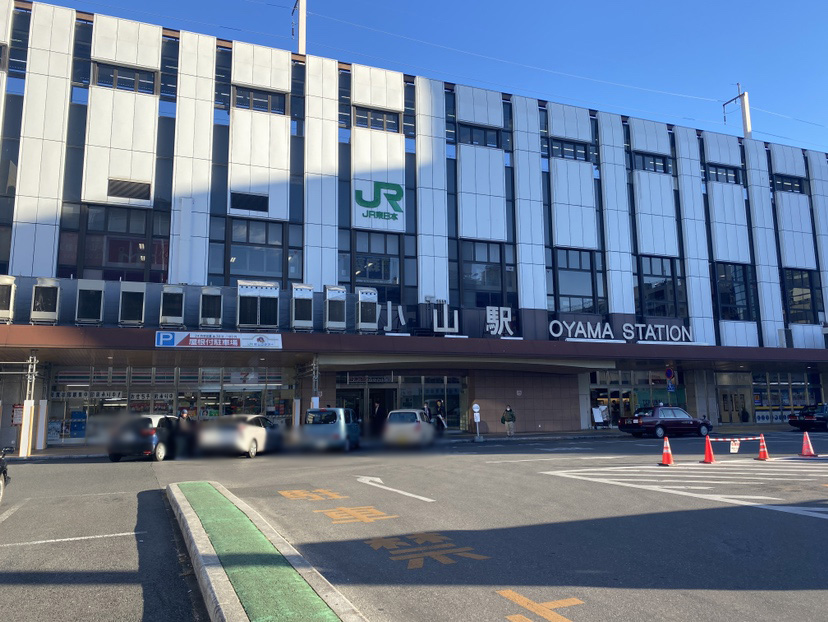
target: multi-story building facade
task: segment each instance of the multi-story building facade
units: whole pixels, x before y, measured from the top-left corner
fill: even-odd
[[[481,404],[483,431],[496,430],[506,402],[517,411],[519,431],[549,431],[589,427],[594,407],[616,416],[655,402],[680,404],[715,421],[781,421],[794,408],[822,400],[821,373],[828,361],[823,332],[828,260],[828,163],[827,154],[432,80],[385,70],[42,4],[0,2],[0,119],[0,250],[3,363],[0,441],[29,432],[37,445],[89,441],[98,418],[122,412],[173,412],[185,406],[206,417],[225,412],[263,412],[293,421],[315,400],[367,410],[376,399],[387,409],[444,400],[451,427],[468,428],[471,403]]]

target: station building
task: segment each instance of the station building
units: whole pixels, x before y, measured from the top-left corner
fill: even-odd
[[[472,403],[480,404],[482,432],[498,431],[506,403],[517,412],[517,431],[547,432],[591,427],[594,407],[615,418],[652,403],[677,404],[717,422],[780,422],[797,407],[822,401],[827,358],[824,335],[828,249],[828,160],[823,153],[508,94],[38,3],[1,1],[0,6],[0,273],[0,443],[30,438],[35,446],[93,442],[101,418],[120,413],[175,413],[185,406],[201,416],[261,412],[295,425],[313,403],[354,407],[367,417],[376,400],[386,410],[443,401],[451,428],[470,429]]]

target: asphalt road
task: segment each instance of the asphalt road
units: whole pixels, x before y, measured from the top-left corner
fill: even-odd
[[[168,482],[211,480],[220,482],[259,511],[371,621],[496,620],[765,620],[824,619],[828,584],[824,578],[828,549],[828,460],[793,461],[801,446],[801,433],[766,435],[772,462],[757,462],[758,442],[744,442],[738,454],[729,454],[729,443],[713,443],[719,463],[702,466],[703,442],[700,438],[671,439],[678,467],[659,467],[662,443],[653,439],[622,438],[566,441],[498,440],[442,446],[426,451],[361,451],[350,454],[286,455],[160,463],[67,461],[62,464],[12,464],[14,481],[0,510],[0,587],[0,611],[14,619],[197,619],[202,611],[190,602],[186,560],[180,561],[175,529],[159,492]],[[134,535],[59,543],[21,544],[30,541],[129,532]],[[815,451],[828,454],[828,434],[813,433]],[[4,520],[3,515],[22,501],[23,505]]]

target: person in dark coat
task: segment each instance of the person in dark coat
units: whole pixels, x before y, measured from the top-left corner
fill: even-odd
[[[374,400],[373,407],[371,413],[371,422],[372,432],[374,436],[380,436],[387,416],[387,414],[384,408],[378,400]]]
[[[434,421],[437,433],[441,437],[447,427],[447,424],[445,414],[445,409],[441,400],[437,400],[434,415]]]

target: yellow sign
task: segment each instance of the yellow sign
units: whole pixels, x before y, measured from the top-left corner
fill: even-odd
[[[443,565],[457,563],[451,556],[463,557],[468,559],[483,560],[489,557],[473,553],[473,547],[459,547],[451,541],[449,537],[436,533],[417,533],[405,537],[408,541],[401,537],[376,538],[364,541],[375,550],[384,549],[391,551],[389,559],[393,561],[407,561],[407,569],[411,570],[423,568],[425,560],[429,558]],[[413,546],[415,545],[428,545],[426,546]]]
[[[323,513],[332,519],[334,524],[357,523],[357,522],[370,523],[385,519],[398,518],[398,515],[388,515],[378,510],[372,506],[363,506],[361,507],[340,507],[327,510],[315,510],[314,513]]]
[[[571,621],[553,610],[568,607],[584,603],[576,598],[572,598],[542,603],[535,602],[527,598],[512,590],[502,590],[497,592],[498,594],[531,612],[550,622],[571,622]],[[532,620],[521,614],[506,616],[506,618],[510,622],[532,622]]]
[[[291,500],[308,500],[312,501],[327,500],[335,500],[348,498],[332,491],[324,489],[317,489],[312,491],[304,490],[285,490],[277,491],[284,497]]]

